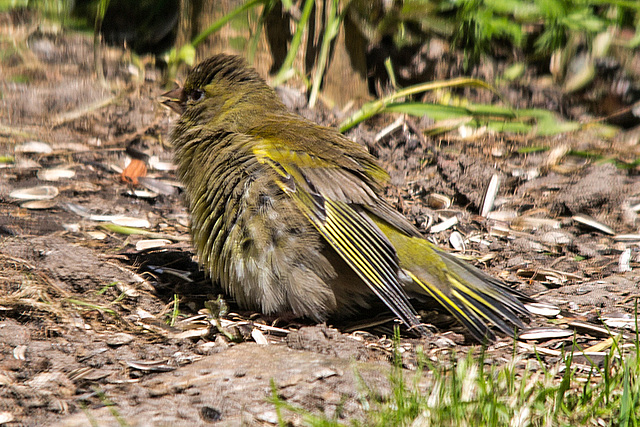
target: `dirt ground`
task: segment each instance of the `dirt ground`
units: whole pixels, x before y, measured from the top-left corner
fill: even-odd
[[[199,271],[188,237],[188,217],[173,170],[167,136],[175,115],[160,104],[161,73],[150,60],[143,69],[133,66],[130,54],[118,48],[105,48],[103,55],[106,77],[104,83],[93,76],[91,37],[40,26],[19,14],[0,14],[0,158],[12,156],[14,161],[0,163],[0,424],[32,426],[137,425],[266,425],[278,423],[272,393],[303,409],[346,420],[363,417],[362,396],[373,391],[383,398],[388,391],[393,350],[391,317],[382,307],[378,316],[367,313],[347,324],[316,325],[307,321],[284,322],[241,311],[231,302],[216,301],[220,292]],[[458,133],[436,138],[425,137],[417,130],[423,123],[409,118],[383,136],[378,134],[397,117],[381,117],[357,128],[348,135],[369,146],[392,175],[387,197],[440,246],[459,252],[488,273],[498,276],[527,294],[561,308],[563,313],[533,317],[527,326],[569,329],[568,336],[556,338],[546,328],[544,338],[518,340],[517,352],[525,358],[535,358],[531,345],[536,344],[545,363],[560,361],[560,350],[575,341],[586,349],[605,340],[602,323],[632,325],[639,280],[638,220],[640,189],[637,169],[619,166],[640,156],[640,131],[631,127],[606,140],[593,128],[546,138],[481,134],[463,138]],[[475,344],[442,313],[423,306],[423,320],[432,326],[433,337],[420,339],[404,334],[399,345],[404,369],[415,370],[417,347],[435,361],[454,350],[462,356]],[[138,151],[150,156],[148,174],[137,186],[121,181],[120,172]],[[323,124],[336,125],[343,118],[333,111],[303,111],[299,97],[287,97],[292,107]],[[500,188],[489,218],[478,215],[492,176],[500,177]],[[485,350],[498,362],[511,359],[513,340],[505,336]],[[45,186],[38,191],[57,196],[28,203],[18,191]],[[544,107],[559,95],[548,87],[528,97]],[[459,223],[435,234],[426,227],[455,216]],[[112,224],[145,228],[147,235],[126,235]],[[299,414],[285,413],[284,418],[299,424]],[[506,98],[523,100],[513,87]],[[592,353],[592,360],[603,360],[601,349]],[[530,77],[530,90],[536,91],[538,79]],[[548,145],[547,151],[521,149]],[[578,153],[601,155],[601,161]]]

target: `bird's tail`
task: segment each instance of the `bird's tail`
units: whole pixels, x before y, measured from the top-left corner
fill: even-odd
[[[396,249],[400,266],[413,281],[406,288],[409,294],[428,295],[449,311],[479,341],[491,341],[496,338],[489,325],[494,326],[505,334],[514,335],[517,329],[523,326],[520,316],[528,317],[529,313],[522,302],[533,301],[525,295],[467,263],[437,248],[425,239],[409,236],[383,221],[375,221]]]

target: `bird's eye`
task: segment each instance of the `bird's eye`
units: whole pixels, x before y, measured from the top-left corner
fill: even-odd
[[[195,89],[197,90],[193,90],[189,95],[189,99],[195,102],[197,102],[203,99],[205,95],[205,93],[204,91],[200,89]]]

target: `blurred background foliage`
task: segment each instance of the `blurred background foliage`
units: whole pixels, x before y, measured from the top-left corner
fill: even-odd
[[[459,92],[441,91],[453,87],[444,80],[466,75],[479,78],[492,87],[523,82],[533,74],[550,79],[566,95],[576,94],[594,105],[594,114],[609,116],[635,103],[638,98],[638,66],[634,53],[640,42],[640,2],[628,0],[223,0],[34,0],[0,0],[0,9],[30,8],[68,27],[96,32],[97,50],[101,41],[125,46],[139,55],[150,53],[166,65],[166,81],[172,81],[187,67],[214,52],[225,51],[242,55],[275,85],[288,81],[304,88],[310,108],[321,98],[327,106],[344,108],[365,106],[359,116],[388,110],[387,104],[393,103],[393,111],[422,116],[432,114],[431,107],[416,109],[415,100],[464,110],[472,121],[478,121],[477,108],[469,108],[466,101],[455,96]],[[483,123],[498,116],[499,123],[519,117],[514,108],[532,107],[521,100],[509,99],[503,112],[484,114]],[[626,82],[608,106],[600,98],[611,89],[606,85],[624,78]],[[421,84],[443,81],[443,86],[430,87],[431,94],[425,97]],[[487,91],[486,104],[499,100],[496,91]],[[534,122],[529,113],[522,123],[525,133],[535,128],[525,124]],[[359,121],[352,117],[343,122],[343,130]],[[558,105],[549,104],[540,107],[558,110]],[[623,117],[613,124],[628,126]],[[478,88],[477,81],[470,79],[469,86]],[[597,86],[603,78],[608,79],[604,87]],[[448,109],[433,114],[440,118]]]

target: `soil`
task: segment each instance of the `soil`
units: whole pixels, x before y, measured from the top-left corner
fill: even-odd
[[[388,394],[395,350],[404,369],[416,370],[418,348],[435,361],[445,354],[478,351],[474,342],[444,314],[426,306],[421,313],[434,335],[419,340],[405,331],[394,351],[392,317],[382,309],[372,325],[370,312],[348,323],[317,325],[305,319],[273,319],[239,310],[200,272],[189,241],[188,216],[173,169],[167,135],[176,115],[160,104],[162,72],[149,58],[136,68],[129,51],[105,47],[102,56],[105,80],[93,74],[93,51],[90,36],[45,27],[15,14],[0,14],[0,156],[12,156],[15,161],[0,163],[0,424],[33,426],[134,425],[275,425],[279,418],[271,398],[276,395],[298,408],[340,419],[364,419],[361,396],[370,392],[383,399]],[[534,315],[527,327],[576,328],[578,345],[587,348],[604,340],[594,327],[611,317],[632,318],[639,291],[638,206],[640,199],[638,168],[619,166],[640,156],[639,129],[620,130],[613,138],[604,138],[593,128],[545,138],[475,132],[466,138],[455,132],[433,139],[416,130],[424,124],[410,117],[381,138],[375,136],[398,117],[380,116],[349,132],[349,136],[368,146],[392,175],[387,198],[439,245],[454,252],[451,242],[463,241],[462,255],[491,275],[498,276],[526,294],[564,310],[552,320]],[[572,346],[573,337],[519,340],[518,356],[557,363],[560,348]],[[137,186],[122,180],[119,172],[141,151],[148,157],[149,171]],[[13,191],[46,185],[57,188],[57,197],[27,208]],[[344,116],[324,108],[308,112],[294,96],[287,99],[301,114],[328,125],[336,125]],[[502,337],[484,350],[496,360],[509,360],[513,351],[513,338]],[[495,174],[501,183],[491,216],[479,216],[488,184]],[[123,234],[101,219],[115,219],[125,225],[148,221],[148,235]],[[528,80],[538,107],[562,95]],[[44,171],[61,168],[75,172],[73,177],[46,182]],[[459,222],[452,227],[433,234],[427,226],[455,215]],[[165,238],[164,246],[144,249],[145,240]],[[286,410],[282,416],[294,424],[301,423],[301,415]],[[453,204],[443,208],[433,194],[446,196]],[[528,344],[549,350],[536,356]],[[507,99],[519,99],[514,88],[508,89]],[[579,215],[589,216],[596,226],[586,225]],[[585,152],[600,155],[602,160],[578,155]],[[551,150],[523,150],[543,146]]]

